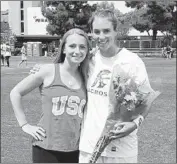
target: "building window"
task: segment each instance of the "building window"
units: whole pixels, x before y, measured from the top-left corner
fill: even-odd
[[[24,33],[24,22],[21,22],[21,33]]]
[[[23,1],[20,1],[20,8],[24,8],[24,6]]]
[[[21,21],[24,21],[24,10],[21,10]]]

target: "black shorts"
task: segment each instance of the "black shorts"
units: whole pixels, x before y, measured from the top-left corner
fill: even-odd
[[[1,59],[4,59],[4,55],[1,55]]]
[[[32,151],[33,164],[34,163],[78,163],[79,161],[79,150],[70,152],[64,152],[49,150],[44,149],[38,146],[33,146]]]
[[[4,58],[7,60],[10,60],[8,59],[12,56],[5,56]]]

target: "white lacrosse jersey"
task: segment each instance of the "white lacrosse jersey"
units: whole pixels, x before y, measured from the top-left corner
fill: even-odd
[[[119,63],[125,71],[135,74],[136,72],[137,80],[141,81],[147,78],[146,84],[148,88],[151,88],[149,82],[146,70],[143,61],[135,54],[124,48],[116,55],[110,58],[105,57],[101,56],[99,50],[95,55],[95,63],[93,69],[90,71],[87,83],[87,87],[88,99],[87,106],[84,117],[81,134],[80,143],[80,150],[88,153],[92,153],[97,142],[102,132],[108,115],[109,107],[109,96],[108,98],[111,77],[114,65]],[[100,155],[110,157],[132,157],[138,155],[137,131],[137,129],[132,132],[132,133],[125,137],[112,141],[105,149],[105,151]]]

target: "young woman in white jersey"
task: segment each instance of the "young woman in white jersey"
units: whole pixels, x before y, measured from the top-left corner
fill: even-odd
[[[14,112],[18,122],[23,131],[33,137],[33,163],[77,163],[79,158],[79,143],[81,123],[84,109],[86,102],[86,91],[81,72],[80,68],[84,60],[89,52],[89,43],[87,35],[83,31],[79,29],[72,29],[65,33],[65,34],[60,45],[60,49],[55,61],[54,64],[45,64],[36,74],[32,74],[27,77],[19,83],[14,87],[10,94],[10,98],[12,103]],[[42,113],[40,121],[37,125],[31,125],[28,123],[22,107],[21,98],[30,92],[39,86],[41,92],[42,102]]]
[[[80,141],[80,146],[79,148],[80,152],[79,163],[88,163],[89,159],[100,136],[102,132],[108,115],[109,107],[109,94],[110,81],[114,67],[113,66],[118,63],[121,64],[125,72],[132,71],[135,75],[137,81],[141,82],[145,80],[146,82],[142,88],[146,89],[150,92],[154,92],[151,87],[149,83],[148,77],[145,66],[142,60],[135,54],[131,52],[124,48],[119,48],[116,43],[117,37],[117,19],[112,11],[108,10],[102,10],[95,12],[90,21],[92,35],[96,42],[99,49],[92,58],[93,59],[87,61],[85,65],[89,71],[87,73],[88,77],[87,82],[87,94],[88,98],[86,110],[84,117]],[[137,139],[137,129],[141,122],[147,115],[149,111],[150,107],[152,103],[149,103],[139,116],[139,117],[131,122],[124,122],[115,126],[117,127],[121,126],[123,129],[118,128],[111,132],[115,135],[112,138],[114,139],[106,148],[97,161],[99,163],[137,163],[138,148]]]

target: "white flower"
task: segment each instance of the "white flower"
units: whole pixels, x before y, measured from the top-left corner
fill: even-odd
[[[131,95],[127,95],[123,98],[127,101],[133,100],[133,97]]]
[[[131,81],[131,79],[128,79],[124,85],[129,85]]]
[[[132,96],[132,100],[137,101],[136,93],[134,92],[130,92],[131,96]]]

